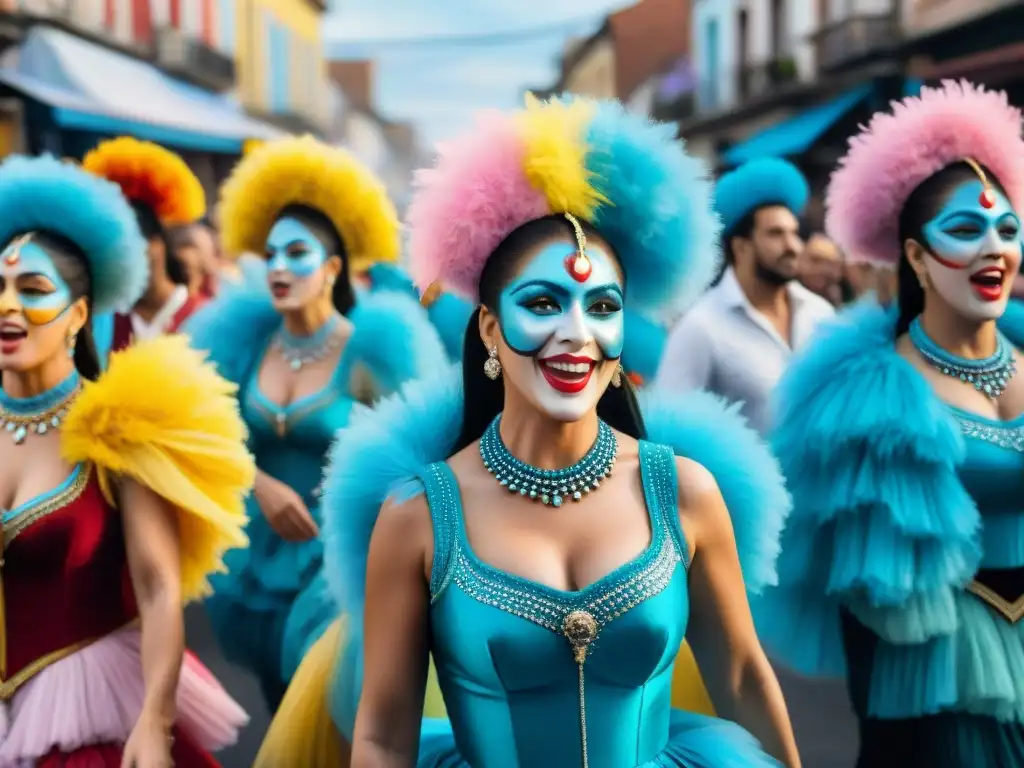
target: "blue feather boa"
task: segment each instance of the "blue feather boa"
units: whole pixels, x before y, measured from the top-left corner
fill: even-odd
[[[461,367],[455,365],[433,377],[405,385],[398,395],[385,399],[371,412],[359,414],[337,436],[325,477],[323,507],[326,575],[341,609],[358,621],[363,613],[365,570],[370,538],[381,505],[390,494],[406,487],[432,463],[448,459],[461,427],[462,411]],[[641,395],[641,405],[651,441],[671,446],[676,454],[697,460],[714,474],[731,514],[747,589],[753,594],[776,581],[775,563],[779,537],[790,503],[777,464],[758,436],[747,427],[737,409],[704,392],[694,392],[680,398],[647,392]]]
[[[866,301],[853,307],[822,328],[814,344],[792,363],[776,389],[777,424],[771,440],[794,498],[794,508],[784,532],[779,563],[780,584],[752,603],[759,633],[770,653],[804,674],[835,676],[845,675],[846,664],[840,632],[839,610],[845,607],[887,641],[900,644],[919,643],[952,634],[959,627],[954,597],[973,576],[981,559],[979,511],[956,475],[965,455],[965,444],[956,418],[921,375],[894,348],[896,312]],[[1015,344],[1024,338],[1024,307],[1014,302],[999,326]]]

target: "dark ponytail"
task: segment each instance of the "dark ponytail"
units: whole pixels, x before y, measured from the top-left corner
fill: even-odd
[[[504,385],[502,379],[490,380],[483,371],[489,354],[479,334],[480,307],[471,316],[466,328],[463,345],[462,373],[464,398],[462,427],[453,454],[479,440],[488,426],[504,408]],[[574,238],[572,227],[563,216],[553,215],[528,223],[515,230],[502,241],[488,260],[480,281],[481,302],[485,306],[496,309],[500,292],[512,276],[522,253],[539,242],[568,234]],[[597,410],[599,417],[615,429],[636,439],[645,439],[646,429],[634,387],[624,374],[621,387],[609,386],[598,402]],[[590,225],[582,224],[588,240],[604,243],[603,239]]]
[[[979,180],[976,172],[967,162],[959,161],[945,167],[925,180],[912,191],[900,213],[898,224],[900,255],[897,271],[897,299],[899,314],[895,330],[897,338],[906,333],[910,325],[924,310],[925,296],[917,275],[906,256],[904,245],[908,239],[927,246],[923,233],[924,226],[938,214],[951,191],[963,183]],[[993,186],[1005,195],[1005,191],[999,181],[988,169],[983,167],[986,177]]]

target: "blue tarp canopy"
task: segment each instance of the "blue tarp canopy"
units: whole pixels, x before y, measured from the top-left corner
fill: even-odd
[[[782,122],[765,129],[722,153],[722,160],[726,165],[733,166],[764,157],[787,157],[801,154],[807,150],[839,120],[867,98],[873,92],[873,85],[869,83],[857,87],[830,101],[807,110]]]
[[[35,27],[28,32],[24,41],[0,70],[0,83],[51,108],[54,121],[62,128],[112,135],[129,135],[190,150],[238,154],[249,139],[267,140],[282,135],[280,130],[250,117],[225,97],[172,78],[151,64],[103,47],[55,28]]]

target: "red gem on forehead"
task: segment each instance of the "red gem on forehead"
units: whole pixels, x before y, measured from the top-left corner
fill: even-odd
[[[591,275],[592,269],[589,259],[585,256],[579,253],[573,253],[568,256],[564,263],[567,272],[577,281],[581,283],[585,282]]]
[[[992,189],[986,187],[979,196],[979,202],[981,206],[987,209],[993,208],[996,204],[996,198]]]

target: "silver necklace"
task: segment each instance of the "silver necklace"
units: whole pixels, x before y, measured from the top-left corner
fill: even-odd
[[[338,332],[341,326],[341,318],[337,315],[334,315],[310,336],[297,336],[290,333],[283,327],[277,331],[272,344],[273,348],[280,353],[293,371],[298,372],[305,366],[323,359],[336,350],[341,341],[341,336]]]

